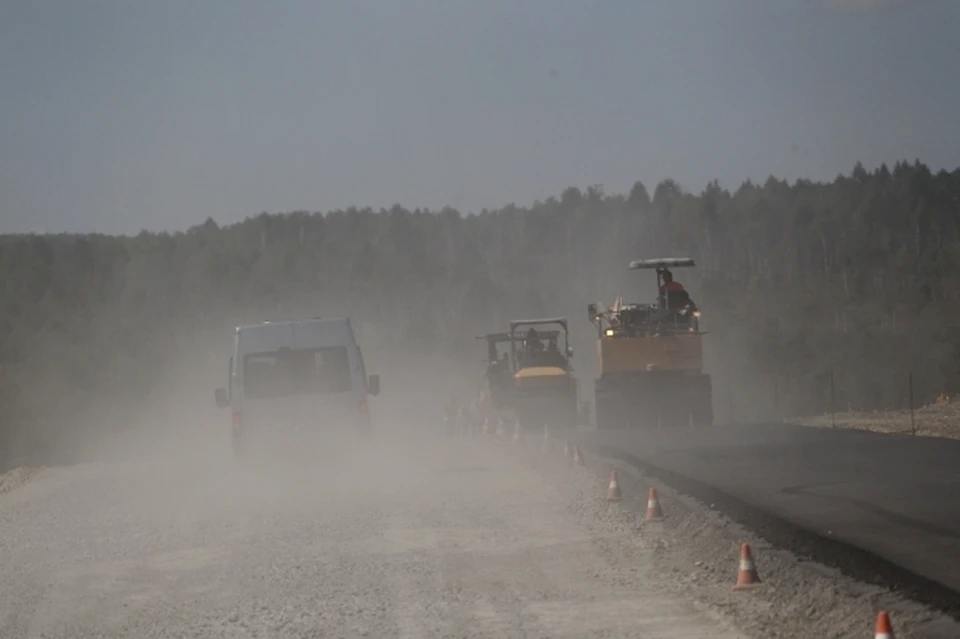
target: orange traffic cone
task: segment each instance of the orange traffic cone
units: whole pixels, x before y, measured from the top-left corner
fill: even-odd
[[[889,615],[886,611],[880,611],[877,616],[875,627],[875,639],[894,639],[894,634]]]
[[[761,582],[756,569],[749,544],[742,543],[740,553],[739,568],[737,580],[734,590],[740,590],[747,589],[760,583]]]
[[[581,466],[586,466],[581,452],[578,446],[575,446],[573,450],[573,461],[574,465]]]
[[[607,494],[607,501],[612,502],[619,502],[622,498],[621,491],[619,486],[617,472],[616,470],[612,470],[610,476]]]
[[[656,489],[652,487],[649,489],[647,507],[644,519],[647,521],[659,521],[663,519],[663,515],[658,498]]]

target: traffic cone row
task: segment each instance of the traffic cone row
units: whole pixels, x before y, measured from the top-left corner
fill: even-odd
[[[525,440],[523,431],[519,422],[515,420],[510,420],[502,418],[488,418],[484,419],[480,427],[480,432],[484,435],[493,437],[499,439],[510,441],[517,447],[525,447]]]
[[[656,489],[651,487],[648,493],[647,505],[644,520],[650,522],[662,521],[664,517]],[[607,493],[607,501],[614,502],[618,502],[622,500],[622,492],[619,483],[618,474],[616,470],[612,470],[610,476]],[[583,465],[583,459],[578,447],[573,448],[573,454],[574,464]]]
[[[733,589],[737,591],[748,590],[761,584],[759,575],[750,545],[742,542],[740,549],[740,554],[737,579]],[[644,520],[648,522],[662,521],[664,517],[656,488],[651,487],[648,492],[647,505]],[[889,613],[881,610],[876,617],[874,639],[895,639]],[[608,502],[619,502],[623,499],[617,471],[613,469],[610,473],[606,498]],[[564,439],[563,446],[564,457],[575,466],[585,466],[583,455],[579,447]],[[549,427],[545,425],[542,438],[542,448],[547,451],[550,447]],[[513,436],[515,441],[523,441],[518,424]]]
[[[736,583],[732,589],[739,591],[748,590],[762,583],[759,575],[750,545],[742,542],[740,549],[739,565]],[[647,505],[644,520],[650,522],[663,520],[663,514],[656,489],[651,487],[648,493]],[[877,616],[875,626],[875,639],[895,639],[891,622],[888,612],[880,611]],[[610,474],[607,493],[607,502],[621,502],[622,496],[617,470],[613,469]],[[582,464],[583,462],[579,447],[572,447],[572,454],[576,464]],[[565,441],[565,455],[569,451]]]

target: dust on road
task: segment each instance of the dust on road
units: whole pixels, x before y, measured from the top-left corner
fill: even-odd
[[[507,636],[564,637],[729,638],[742,636],[679,596],[659,588],[649,552],[633,542],[631,528],[600,524],[584,526],[576,502],[594,498],[555,482],[490,442],[417,440],[395,445],[382,442],[346,455],[322,469],[269,465],[240,468],[221,455],[192,454],[182,458],[52,469],[0,499],[0,550],[5,576],[0,582],[0,637],[503,637]]]

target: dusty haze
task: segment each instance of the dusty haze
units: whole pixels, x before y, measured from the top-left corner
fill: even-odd
[[[6,276],[2,312],[4,449],[7,460],[56,456],[88,437],[119,436],[170,407],[188,406],[216,422],[209,403],[212,387],[223,385],[233,326],[242,323],[320,315],[353,317],[370,369],[384,374],[385,401],[399,392],[428,393],[438,408],[454,388],[464,395],[479,390],[484,349],[473,337],[504,328],[510,319],[564,315],[569,318],[582,399],[589,401],[595,370],[593,330],[585,315],[588,302],[611,302],[618,293],[636,301],[653,301],[653,278],[626,269],[627,260],[642,256],[690,255],[699,267],[676,273],[703,309],[708,372],[714,373],[714,407],[720,421],[757,421],[828,412],[832,394],[834,408],[903,408],[907,401],[907,378],[913,374],[917,404],[958,389],[958,336],[949,318],[957,315],[956,255],[960,234],[953,213],[960,188],[957,171],[933,173],[921,163],[900,162],[868,171],[861,166],[831,183],[768,181],[729,192],[713,184],[697,195],[669,180],[655,186],[652,197],[639,181],[628,194],[607,194],[599,187],[567,189],[555,198],[466,217],[453,210],[368,209],[263,215],[223,228],[211,220],[182,233],[135,236],[6,236],[0,239],[0,258]]]
[[[657,1],[329,2],[98,2],[0,2],[0,458],[0,636],[21,639],[120,637],[655,637],[733,639],[867,636],[879,610],[892,612],[900,639],[960,638],[960,488],[960,88],[960,3],[952,0]],[[350,317],[369,373],[381,376],[382,394],[368,398],[375,432],[363,433],[364,394],[342,395],[350,433],[333,438],[310,404],[246,405],[236,417],[265,427],[231,430],[231,409],[216,408],[213,389],[225,386],[236,325],[314,317]],[[704,370],[712,378],[712,426],[701,375],[628,375],[602,405],[605,429],[592,424],[598,338],[587,305],[657,301],[655,275],[626,268],[633,258],[693,257],[697,267],[673,269],[697,306],[670,316],[703,328]],[[510,433],[515,414],[480,411],[487,351],[477,336],[506,330],[511,320],[567,317],[579,402],[559,402]],[[530,372],[569,390],[567,372],[537,363]],[[752,563],[751,543],[763,585],[734,591]],[[937,419],[937,428],[919,429],[913,418]],[[468,408],[445,421],[445,406]]]

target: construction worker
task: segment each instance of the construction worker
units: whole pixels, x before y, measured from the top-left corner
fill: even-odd
[[[661,274],[662,278],[662,283],[659,290],[660,304],[661,308],[665,308],[671,310],[679,309],[689,302],[690,298],[683,285],[673,279],[672,273],[668,270],[664,269]]]
[[[531,327],[526,333],[524,346],[528,355],[537,354],[543,351],[543,346],[538,333],[535,328]]]

